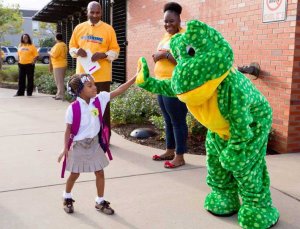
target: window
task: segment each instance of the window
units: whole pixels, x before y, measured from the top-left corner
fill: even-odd
[[[15,48],[8,48],[10,52],[17,52],[19,51]]]
[[[1,49],[5,52],[3,53],[7,53],[7,49],[2,47]]]
[[[41,48],[39,52],[42,53],[46,53],[47,52],[47,48]]]

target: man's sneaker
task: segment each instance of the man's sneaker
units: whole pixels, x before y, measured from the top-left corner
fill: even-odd
[[[99,204],[96,202],[95,208],[99,211],[103,212],[105,214],[110,215],[114,214],[114,210],[109,206],[110,204],[110,202],[104,200]]]
[[[76,201],[71,198],[65,198],[63,203],[65,212],[68,213],[73,213],[74,211],[73,202],[74,202]]]

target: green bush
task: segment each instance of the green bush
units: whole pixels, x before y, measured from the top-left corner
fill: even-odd
[[[4,65],[2,70],[0,72],[0,80],[4,82],[17,82],[18,80],[18,73],[19,75],[18,69],[18,65]],[[48,65],[46,65],[36,64],[34,74],[35,80],[39,78],[43,75],[49,75]]]
[[[133,86],[123,94],[114,99],[111,103],[111,120],[113,124],[137,123],[137,124],[145,122],[149,123],[149,118],[153,115],[158,115],[160,111],[156,98],[156,95],[150,93],[137,87]],[[112,91],[119,85],[115,84],[112,87]]]
[[[133,123],[137,124],[142,123],[152,123],[157,129],[161,130],[161,134],[160,138],[163,139],[165,138],[164,124],[164,119],[161,113],[157,100],[157,96],[137,87],[132,87],[122,95],[114,99],[111,103],[111,119],[113,124],[126,124]],[[206,133],[206,128],[203,126],[188,112],[187,117],[187,121],[188,131],[191,136],[204,136]],[[112,87],[112,91],[119,85],[115,84]]]
[[[39,75],[35,80],[35,86],[37,86],[39,91],[39,92],[47,94],[56,94],[57,89],[53,75],[47,71],[47,72],[43,69],[41,68],[37,74],[35,74],[36,76]],[[64,84],[66,88],[66,86],[68,81],[70,77],[70,76],[74,74],[74,70],[67,70],[66,75],[66,76],[64,79]],[[66,90],[65,91],[65,99],[69,101],[73,100],[72,99],[72,96],[68,94]]]
[[[188,131],[190,135],[194,136],[205,135],[207,130],[204,126],[200,124],[200,122],[195,119],[191,114],[191,113],[188,112],[187,117],[187,121]]]
[[[35,79],[37,79],[44,75],[51,75],[51,73],[49,71],[49,65],[47,64],[48,65],[44,64],[36,64],[35,69],[34,75]]]
[[[160,116],[152,115],[149,120],[150,120],[150,121],[155,127],[161,131],[160,134],[161,132],[160,137],[160,139],[165,139],[166,134],[164,130],[165,130],[165,124],[163,116],[161,114]]]
[[[39,92],[47,94],[55,94],[57,90],[55,82],[53,76],[48,73],[47,75],[45,74],[42,75],[38,77],[35,81],[35,86],[38,87]]]
[[[17,82],[18,80],[18,65],[3,65],[3,67],[1,71],[0,72],[0,81],[5,82]]]

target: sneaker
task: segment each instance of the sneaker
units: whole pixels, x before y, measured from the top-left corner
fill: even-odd
[[[112,215],[114,214],[114,210],[109,206],[110,204],[110,202],[103,200],[105,201],[103,201],[99,204],[96,202],[95,208],[99,211],[103,212],[103,213],[108,215]]]
[[[73,202],[74,202],[76,201],[71,198],[65,198],[63,203],[65,212],[68,213],[73,213],[74,211]]]

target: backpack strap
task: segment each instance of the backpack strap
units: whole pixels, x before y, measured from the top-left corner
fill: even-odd
[[[73,142],[74,137],[76,136],[79,130],[81,118],[81,114],[80,105],[79,101],[75,100],[71,105],[72,106],[73,118],[71,128],[71,132],[70,137],[68,143],[68,150],[69,150]],[[64,175],[66,167],[66,160],[67,158],[65,154],[64,160],[62,165],[61,178],[64,178]]]
[[[107,153],[109,160],[112,160],[113,158],[111,152],[109,148],[109,129],[105,122],[104,122],[102,114],[101,106],[100,101],[98,97],[96,97],[94,103],[93,101],[94,106],[98,109],[99,113],[100,129],[99,143],[104,152]]]

